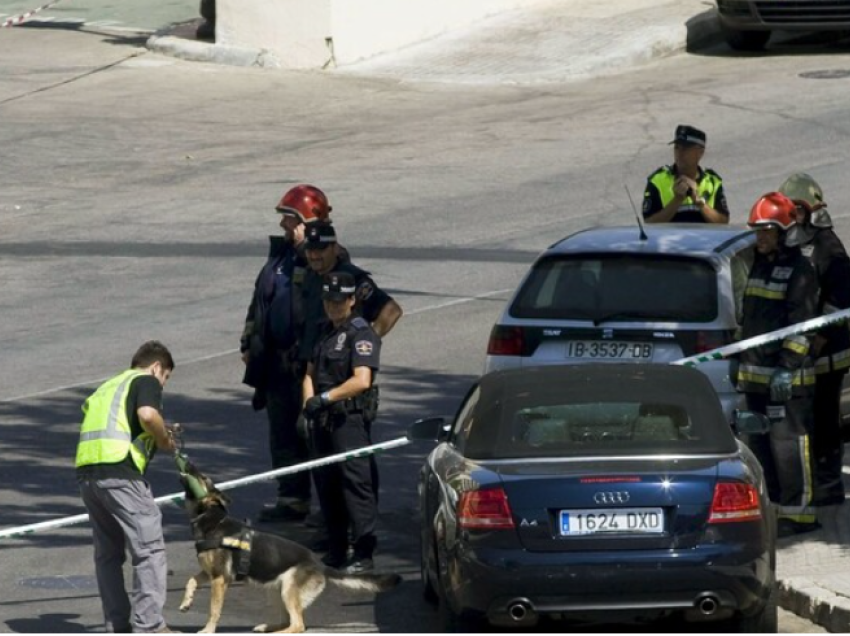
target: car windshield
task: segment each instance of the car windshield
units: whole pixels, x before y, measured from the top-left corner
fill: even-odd
[[[734,452],[736,444],[713,389],[702,377],[691,385],[673,373],[662,377],[646,377],[640,369],[613,375],[571,375],[563,377],[539,371],[497,386],[484,385],[472,411],[466,415],[465,426],[456,430],[464,437],[464,455],[478,459],[608,456],[612,455],[647,456],[662,454],[705,454]]]
[[[590,320],[597,324],[609,321],[646,322],[709,322],[716,319],[718,312],[717,275],[709,262],[690,258],[612,254],[604,255],[557,256],[542,260],[536,264],[510,309],[510,315],[517,318]]]

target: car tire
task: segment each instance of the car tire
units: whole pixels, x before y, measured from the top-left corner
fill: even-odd
[[[733,50],[740,51],[762,51],[766,46],[771,36],[771,31],[747,31],[735,29],[721,24],[721,32],[726,42]]]
[[[439,603],[439,595],[429,573],[430,569],[430,559],[433,555],[434,547],[432,546],[426,555],[424,546],[421,551],[420,564],[422,588],[422,595],[426,602],[433,605]]]
[[[778,587],[774,584],[767,602],[761,610],[752,616],[737,615],[732,621],[730,632],[739,633],[778,633]]]

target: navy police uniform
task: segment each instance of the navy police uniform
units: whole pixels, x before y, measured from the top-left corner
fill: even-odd
[[[322,302],[323,275],[308,269],[302,286],[303,294],[304,328],[299,348],[299,356],[301,360],[307,361],[311,360],[317,343],[328,323]],[[354,310],[370,323],[375,321],[386,304],[391,300],[390,296],[376,285],[367,271],[363,270],[351,263],[346,257],[339,256],[331,271],[348,273],[354,278],[356,303]],[[309,247],[319,245],[338,245],[334,228],[329,223],[313,223],[307,230],[305,237],[305,245]]]
[[[370,561],[376,545],[377,495],[373,479],[374,464],[371,457],[361,457],[314,470],[319,498],[329,533],[329,549],[326,562],[336,566],[344,564],[348,547],[348,528],[352,528],[354,561]],[[380,363],[381,340],[367,320],[353,312],[339,328],[327,323],[315,349],[313,359],[313,385],[317,394],[326,392],[350,380],[356,367],[370,367],[373,385]],[[313,449],[321,457],[353,450],[371,444],[370,417],[375,417],[365,406],[365,395],[331,404],[311,425]],[[325,276],[324,298],[344,298],[354,294],[356,287],[354,278],[349,272],[335,273]]]

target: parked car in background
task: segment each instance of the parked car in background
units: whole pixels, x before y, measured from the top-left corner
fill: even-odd
[[[708,378],[692,368],[666,365],[594,364],[552,366],[492,372],[474,384],[451,422],[438,418],[416,422],[409,437],[439,441],[420,471],[419,490],[422,580],[426,597],[438,600],[444,629],[473,628],[480,619],[498,626],[533,627],[542,616],[557,616],[566,620],[610,622],[659,619],[676,614],[689,621],[723,621],[723,631],[777,632],[777,593],[775,583],[775,515],[769,502],[760,464],[745,445],[736,440]],[[751,413],[740,413],[735,423],[743,433],[766,432],[767,419]]]
[[[753,257],[754,234],[747,228],[716,225],[663,224],[646,227],[646,239],[642,239],[637,226],[596,228],[577,232],[552,245],[533,264],[490,333],[485,371],[553,364],[600,362],[641,364],[670,362],[732,343],[738,326],[744,289]],[[716,360],[697,366],[710,379],[729,419],[742,400],[732,382],[733,360]]]
[[[762,50],[767,44],[774,30],[815,32],[824,31],[850,31],[850,0],[717,0],[718,14],[722,33],[728,44],[735,50]]]

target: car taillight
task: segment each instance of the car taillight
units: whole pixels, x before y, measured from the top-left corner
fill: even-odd
[[[488,530],[495,529],[511,529],[515,527],[513,519],[506,494],[502,488],[487,489],[465,492],[461,494],[457,509],[459,526],[464,529]]]
[[[522,356],[524,351],[524,335],[522,327],[512,326],[495,325],[491,332],[487,352],[488,355],[512,356]]]
[[[744,483],[721,482],[716,484],[708,522],[713,523],[724,523],[756,520],[761,518],[762,514],[757,490],[753,485]]]
[[[727,336],[727,332],[723,331],[697,331],[695,339],[695,353],[703,353],[723,346],[732,342]]]

